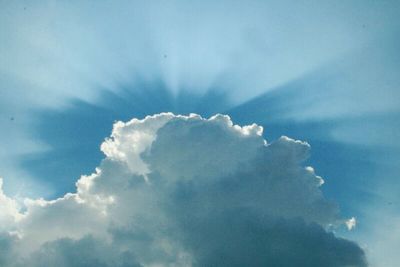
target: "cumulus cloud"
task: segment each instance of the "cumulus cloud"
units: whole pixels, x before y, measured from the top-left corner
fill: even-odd
[[[320,187],[323,183],[322,178],[316,175],[313,168],[303,165],[308,156],[310,147],[307,143],[283,137],[269,144],[262,136],[263,128],[255,124],[242,127],[233,124],[228,116],[219,115],[206,119],[194,114],[187,116],[177,116],[170,113],[163,113],[140,120],[134,119],[126,123],[120,122],[115,123],[111,137],[100,146],[106,157],[94,173],[80,178],[76,184],[78,190],[59,199],[49,201],[41,199],[25,201],[25,212],[19,213],[16,202],[0,193],[0,218],[2,225],[0,239],[0,266],[14,267],[25,266],[125,266],[356,266],[367,266],[363,250],[355,243],[335,236],[329,229],[343,224],[347,221],[340,217],[338,207],[323,197]]]
[[[0,178],[0,227],[0,231],[4,230],[12,226],[21,216],[19,212],[18,211],[18,206],[15,200],[12,199],[7,197],[2,190],[3,182],[2,178]]]

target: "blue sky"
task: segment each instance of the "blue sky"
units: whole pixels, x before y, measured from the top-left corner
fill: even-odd
[[[75,183],[81,175],[90,175],[105,157],[99,146],[111,132],[115,121],[125,121],[163,112],[182,114],[196,113],[206,118],[218,113],[228,114],[236,125],[246,125],[256,123],[264,127],[263,137],[270,142],[283,135],[306,141],[311,145],[311,155],[307,161],[325,181],[322,190],[326,198],[337,202],[344,218],[356,217],[358,226],[351,231],[336,229],[337,235],[353,240],[363,248],[371,266],[396,266],[400,259],[395,250],[400,244],[400,201],[399,162],[400,110],[399,69],[400,65],[398,47],[400,5],[395,1],[218,1],[194,1],[149,2],[134,1],[102,2],[30,1],[10,2],[0,1],[0,141],[3,148],[0,152],[0,175],[4,180],[3,188],[6,194],[20,200],[26,197],[53,199],[75,190]]]

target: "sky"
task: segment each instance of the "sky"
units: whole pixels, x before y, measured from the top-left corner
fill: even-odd
[[[400,247],[400,154],[399,23],[400,4],[396,1],[365,1],[6,1],[0,1],[0,175],[0,265],[8,267],[25,266],[244,266],[293,266],[293,261],[308,266],[359,266],[396,267],[400,262],[396,247]]]

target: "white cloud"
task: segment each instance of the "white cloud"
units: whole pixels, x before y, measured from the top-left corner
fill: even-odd
[[[306,97],[292,97],[297,100],[290,106],[301,107],[294,110],[295,119],[323,118],[371,111],[372,106],[376,112],[396,110],[399,105],[397,91],[397,65],[385,58],[397,59],[396,54],[386,54],[387,49],[382,49],[382,35],[396,35],[398,3],[376,3],[369,5],[347,1],[339,4],[316,2],[311,5],[305,5],[291,1],[254,1],[250,6],[247,2],[233,4],[228,1],[202,1],[196,4],[191,1],[148,2],[140,1],[122,1],[106,3],[77,3],[46,1],[21,3],[14,1],[3,5],[0,11],[0,40],[6,40],[0,43],[0,98],[1,124],[0,141],[7,154],[0,153],[0,167],[2,176],[15,178],[8,180],[5,190],[12,194],[29,194],[36,197],[52,189],[35,186],[35,175],[22,172],[20,166],[21,158],[52,148],[38,142],[32,122],[38,119],[35,111],[45,108],[59,109],[69,107],[71,99],[79,99],[95,103],[102,89],[112,90],[117,92],[127,87],[147,91],[141,82],[161,81],[171,91],[185,90],[202,94],[214,88],[228,92],[229,99],[236,103],[245,101],[259,94],[285,84],[325,65],[331,65],[332,60],[342,57],[354,63],[339,67],[340,72],[335,79],[335,90],[322,90],[318,84],[316,93],[306,93]],[[373,53],[368,49],[360,55],[361,61],[355,61],[353,55],[343,54],[364,47],[367,42],[378,39],[377,49],[386,53]],[[347,140],[347,133],[337,133]],[[291,100],[286,98],[284,102],[286,107]],[[15,117],[15,121],[10,124],[9,117]],[[355,103],[354,98],[363,99]],[[309,101],[314,96],[318,99]]]
[[[19,208],[16,201],[12,199],[7,197],[4,193],[2,189],[3,184],[3,180],[0,176],[0,231],[5,230],[7,230],[7,228],[12,228],[15,223],[21,218],[21,216],[19,212]]]
[[[348,229],[348,230],[352,230],[355,226],[356,228],[356,221],[355,217],[353,217],[351,218],[345,222]]]
[[[310,146],[306,143],[283,137],[269,144],[262,138],[262,128],[256,125],[241,127],[233,124],[228,116],[218,115],[206,120],[197,115],[177,116],[170,113],[164,113],[125,123],[116,122],[111,137],[100,146],[106,157],[93,174],[81,177],[77,184],[77,191],[57,200],[47,201],[42,199],[25,201],[26,211],[6,229],[0,239],[0,245],[6,253],[0,254],[0,263],[7,267],[28,266],[36,267],[43,266],[263,266],[267,264],[274,266],[366,266],[363,251],[355,243],[336,237],[327,231],[328,226],[341,224],[337,206],[324,198],[319,188],[322,184],[322,179],[315,175],[313,168],[301,166],[308,156]],[[14,201],[0,194],[0,205],[8,208],[0,211],[0,216],[15,218],[16,207]]]

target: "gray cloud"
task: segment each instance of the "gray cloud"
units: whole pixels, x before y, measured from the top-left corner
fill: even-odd
[[[6,266],[10,264],[11,261],[12,263],[13,257],[12,252],[14,240],[14,237],[8,233],[0,233],[0,266]]]
[[[28,266],[37,267],[48,266],[71,267],[87,267],[91,266],[102,267],[138,267],[143,266],[136,262],[133,254],[128,250],[124,252],[102,240],[95,239],[90,236],[77,240],[68,239],[68,238],[56,240],[45,244],[37,251],[31,255],[29,259],[25,259],[21,266]]]
[[[283,137],[269,144],[262,136],[262,127],[255,125],[241,127],[233,124],[228,116],[218,115],[206,120],[197,115],[176,116],[170,113],[163,113],[140,120],[134,119],[127,123],[115,122],[111,137],[100,146],[106,157],[93,174],[78,179],[76,193],[70,193],[59,199],[50,201],[41,200],[25,200],[26,212],[19,214],[13,200],[3,195],[0,199],[10,210],[5,218],[13,221],[2,236],[0,244],[7,253],[0,256],[4,266],[167,266],[362,266],[367,266],[363,250],[355,243],[335,236],[329,229],[343,226],[346,220],[340,217],[338,207],[332,202],[325,199],[319,187],[323,184],[323,180],[315,174],[312,168],[303,165],[308,156],[310,147],[307,143]]]

